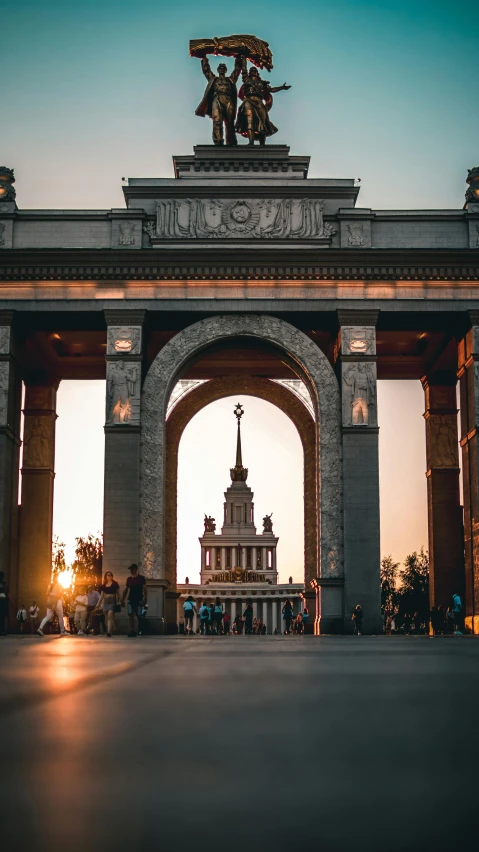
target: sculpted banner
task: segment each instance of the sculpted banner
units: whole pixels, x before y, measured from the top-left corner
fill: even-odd
[[[324,201],[319,199],[168,199],[157,201],[157,212],[156,221],[151,221],[144,227],[152,241],[169,239],[234,238],[306,239],[329,240],[336,232],[336,228],[323,220]]]

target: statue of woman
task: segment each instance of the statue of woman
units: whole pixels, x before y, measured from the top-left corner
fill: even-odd
[[[244,58],[242,74],[243,83],[238,94],[243,102],[239,110],[235,128],[237,132],[249,140],[249,145],[254,145],[255,139],[258,138],[260,145],[265,145],[266,137],[276,133],[277,129],[270,119],[268,114],[273,102],[272,94],[283,90],[287,90],[291,87],[285,84],[277,87],[271,87],[269,83],[261,78],[256,67],[252,66],[248,72],[246,66],[246,61]]]

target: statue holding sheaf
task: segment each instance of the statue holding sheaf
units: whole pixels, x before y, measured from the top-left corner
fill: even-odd
[[[249,34],[210,39],[199,39],[190,41],[190,55],[201,59],[202,70],[208,81],[204,96],[196,111],[196,115],[203,117],[207,115],[213,120],[213,141],[215,145],[225,145],[223,125],[225,129],[226,145],[233,146],[237,144],[236,132],[246,137],[252,146],[257,139],[264,146],[267,137],[277,132],[277,128],[270,120],[268,115],[273,102],[273,93],[291,88],[286,84],[272,88],[269,82],[261,78],[257,67],[272,70],[272,56],[268,43]],[[209,53],[235,57],[234,71],[228,77],[226,64],[222,63],[218,65],[218,76],[212,71],[207,57]],[[238,92],[235,85],[241,73],[243,80],[239,95],[242,102],[235,125]],[[247,69],[247,60],[253,63],[254,68]]]

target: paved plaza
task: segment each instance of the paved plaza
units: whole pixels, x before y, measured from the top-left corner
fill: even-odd
[[[477,722],[479,643],[474,638],[382,637],[272,637],[68,638],[8,637],[0,641],[1,698],[2,838],[11,840],[7,849],[93,851],[160,849],[291,850],[302,847],[325,850],[422,850],[455,848],[472,833],[477,787]]]

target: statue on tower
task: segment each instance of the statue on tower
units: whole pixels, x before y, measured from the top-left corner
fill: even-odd
[[[215,519],[211,516],[207,516],[205,512],[204,521],[204,532],[210,532],[214,533],[216,530],[216,526]]]
[[[273,531],[272,515],[273,513],[269,514],[271,515],[266,515],[263,519],[263,533],[272,533]]]
[[[291,88],[286,84],[272,88],[269,82],[261,78],[257,68],[272,70],[272,55],[268,43],[251,35],[235,35],[221,38],[190,40],[190,55],[200,58],[203,73],[208,81],[204,96],[196,111],[196,115],[203,117],[207,115],[213,120],[213,144],[224,145],[223,125],[225,129],[226,145],[233,146],[237,144],[236,131],[249,140],[251,146],[257,140],[264,146],[267,137],[277,132],[277,128],[270,120],[268,115],[273,103],[273,93]],[[227,67],[223,62],[217,67],[218,77],[211,69],[207,55],[235,56],[235,66],[233,72],[227,77]],[[243,102],[238,113],[238,118],[235,125],[237,102],[236,82],[242,73],[243,84],[238,95]],[[247,65],[248,59],[254,66],[248,72]]]

